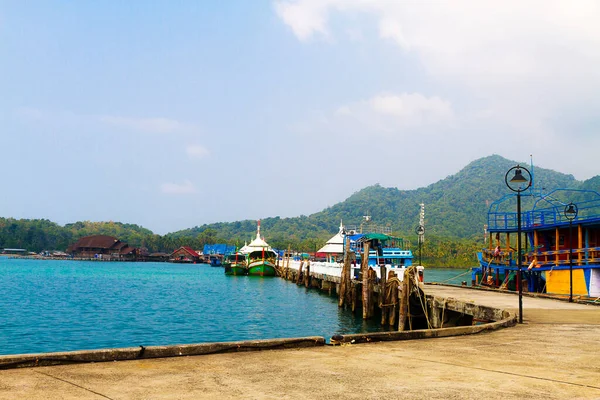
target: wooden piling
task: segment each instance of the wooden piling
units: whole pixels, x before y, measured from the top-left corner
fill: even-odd
[[[409,288],[409,279],[410,281],[408,270],[404,274],[403,281],[401,287],[402,287],[400,297],[399,322],[398,331],[404,331],[405,327],[408,310]]]
[[[362,280],[362,299],[363,315],[363,319],[367,319],[370,317],[369,312],[369,280],[370,276],[368,266],[369,252],[370,242],[366,241],[363,246],[363,250],[361,266]]]
[[[368,285],[369,285],[368,290],[368,295],[369,299],[368,304],[368,318],[372,318],[374,314],[375,304],[375,293],[374,289],[377,277],[376,271],[371,267],[369,267],[368,272],[369,276]]]
[[[307,260],[306,271],[304,279],[304,284],[306,288],[309,288],[311,279],[310,272],[310,260]]]
[[[352,296],[351,300],[352,308],[352,312],[355,312],[357,307],[359,293],[358,295],[358,286],[361,284],[357,282],[353,282],[351,285],[351,290]]]
[[[298,274],[296,278],[296,284],[299,285],[302,283],[301,279],[302,275],[302,271],[304,262],[303,259],[300,263],[298,271]]]
[[[341,275],[341,280],[339,292],[338,306],[341,307],[347,302],[349,291],[350,293],[349,286],[351,281],[351,277],[350,254],[350,240],[347,238],[345,247],[344,260]]]
[[[386,285],[387,280],[386,279],[386,268],[383,264],[380,267],[380,272],[381,278],[380,282],[379,305],[381,312],[381,325],[386,325],[387,323],[388,315],[387,315],[389,300],[387,297],[387,293],[388,293]]]
[[[287,255],[285,268],[286,272],[286,280],[289,280],[290,267],[289,269],[291,250],[291,245],[288,245]]]
[[[391,304],[389,312],[389,324],[392,328],[396,323],[396,319],[398,312],[399,288],[399,280],[394,272],[390,271],[387,282],[389,294],[389,303]]]

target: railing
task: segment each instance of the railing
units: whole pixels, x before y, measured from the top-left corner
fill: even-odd
[[[529,211],[523,211],[521,214],[521,228],[526,230],[542,226],[568,225],[569,221],[564,214],[564,210],[565,204],[559,203],[550,207],[540,208],[535,208]],[[517,212],[511,212],[489,211],[487,221],[489,231],[517,231]],[[596,199],[587,201],[581,201],[577,203],[578,211],[578,217],[572,222],[576,225],[579,222],[589,222],[593,221],[600,222],[600,200]]]
[[[522,266],[527,268],[535,257],[537,266],[549,266],[553,265],[562,266],[566,266],[570,265],[569,255],[570,249],[560,249],[562,250],[538,251],[533,251],[522,254]],[[592,247],[588,248],[575,248],[571,250],[572,254],[573,265],[577,265],[600,264],[600,247]],[[483,261],[487,263],[493,262],[495,265],[516,266],[516,259],[513,253],[517,251],[504,251],[498,256],[494,256],[494,251],[489,249],[482,250]]]

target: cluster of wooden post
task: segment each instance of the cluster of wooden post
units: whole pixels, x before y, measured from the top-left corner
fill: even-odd
[[[409,298],[416,280],[416,271],[412,268],[406,269],[402,282],[394,271],[387,271],[386,266],[380,266],[381,278],[379,282],[378,305],[381,311],[381,325],[394,327],[398,323],[398,330],[402,331],[411,327],[409,304]],[[375,297],[376,297],[375,288],[377,280],[377,272],[367,264],[370,245],[369,241],[364,243],[361,267],[362,280],[358,281],[352,281],[352,265],[350,245],[347,241],[343,263],[340,282],[337,290],[339,307],[350,306],[353,313],[362,300],[362,311],[363,319],[369,319],[373,317],[376,304]],[[312,281],[310,273],[310,260],[302,260],[297,271],[293,271],[289,269],[290,257],[290,248],[282,261],[282,265],[278,267],[279,275],[288,280],[294,280],[297,285],[303,285],[308,288],[316,284]],[[331,292],[336,283],[330,283],[326,285],[317,285],[323,289]]]
[[[409,297],[416,278],[414,269],[406,270],[402,282],[393,271],[387,271],[385,266],[380,266],[381,278],[379,284],[379,306],[381,310],[381,325],[395,326],[398,316],[398,330],[404,331],[407,320],[410,320],[409,307]],[[375,303],[375,285],[377,278],[377,274],[368,264],[368,257],[370,246],[370,242],[364,242],[361,268],[362,282],[352,282],[351,273],[350,245],[347,243],[338,294],[339,298],[338,303],[340,307],[351,304],[352,311],[355,311],[358,301],[358,287],[361,286],[363,320],[373,318]]]

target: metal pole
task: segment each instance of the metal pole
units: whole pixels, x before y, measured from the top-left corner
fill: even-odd
[[[517,193],[517,223],[518,227],[517,248],[517,256],[518,278],[518,286],[519,308],[519,323],[523,324],[523,318],[522,295],[522,277],[521,254],[521,211],[520,190]]]
[[[572,266],[573,268],[572,259],[572,219],[569,220],[570,225],[569,230],[569,256],[570,278],[570,291],[569,302],[573,302],[573,277],[572,273],[573,271]]]

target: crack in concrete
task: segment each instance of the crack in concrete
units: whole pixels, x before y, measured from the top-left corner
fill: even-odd
[[[77,384],[73,382],[60,378],[44,372],[38,371],[33,371],[36,373],[44,375],[57,380],[74,386],[94,394],[110,400],[115,400],[105,395]]]
[[[600,390],[600,387],[591,385],[565,381],[548,378],[541,377],[510,372],[498,370],[476,367],[453,363],[441,361],[437,361],[425,359],[411,358],[411,360],[415,360],[432,363],[443,364],[451,366],[463,367],[463,368],[479,370],[483,371],[503,374],[525,378],[535,379],[550,382],[589,388]]]

